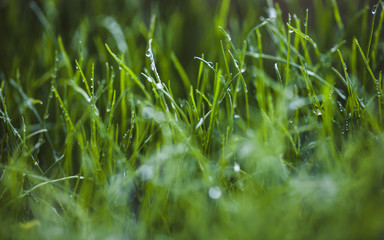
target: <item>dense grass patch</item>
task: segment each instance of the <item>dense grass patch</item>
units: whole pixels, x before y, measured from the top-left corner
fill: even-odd
[[[275,4],[271,1],[114,1],[108,4],[98,0],[82,3],[75,1],[5,1],[0,1],[0,80],[0,239],[7,239],[231,239],[380,239],[384,237],[384,169],[383,95],[382,72],[384,67],[383,6],[381,1],[372,4],[313,0],[303,10],[298,2]]]

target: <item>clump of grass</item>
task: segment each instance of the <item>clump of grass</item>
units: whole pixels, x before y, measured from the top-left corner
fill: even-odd
[[[282,10],[270,1],[265,4],[266,13],[254,22],[247,11],[241,22],[231,10],[231,1],[223,0],[218,5],[212,21],[204,21],[208,29],[216,29],[200,39],[201,50],[206,46],[205,40],[212,40],[206,53],[187,59],[181,57],[172,47],[175,35],[183,33],[178,21],[190,21],[175,12],[167,21],[162,18],[162,7],[156,8],[150,18],[144,17],[147,9],[134,2],[131,7],[144,10],[129,18],[139,29],[125,28],[119,14],[108,16],[110,8],[102,9],[100,0],[90,4],[95,8],[76,26],[73,38],[63,29],[63,37],[56,37],[53,26],[62,6],[51,2],[43,8],[33,1],[29,8],[45,29],[33,45],[41,54],[31,53],[18,55],[2,66],[0,93],[0,157],[0,237],[5,238],[146,239],[150,238],[227,239],[380,239],[384,234],[383,147],[382,112],[383,94],[382,77],[383,45],[381,29],[384,16],[383,5],[380,0],[372,9],[366,6],[359,12],[341,12],[337,2],[313,1],[325,16],[332,16],[334,26],[328,25],[318,32],[337,32],[334,36],[323,36],[310,27],[310,10],[305,11],[304,19],[292,14],[284,21]],[[6,3],[9,10],[7,24],[15,24],[17,1]],[[191,17],[198,11],[193,2],[181,6],[189,6]],[[322,19],[315,11],[317,24]]]

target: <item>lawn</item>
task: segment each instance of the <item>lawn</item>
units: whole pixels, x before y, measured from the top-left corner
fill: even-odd
[[[315,0],[308,1],[206,0],[143,0],[88,1],[60,0],[0,0],[0,239],[312,239],[384,239],[384,128],[383,104],[384,35],[383,31],[384,5],[381,1]]]

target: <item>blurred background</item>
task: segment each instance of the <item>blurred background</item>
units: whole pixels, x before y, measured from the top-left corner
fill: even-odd
[[[258,57],[246,57],[243,76],[250,83],[249,92],[252,110],[259,117],[256,84],[263,82],[272,86],[279,80],[274,67],[277,58],[281,59],[276,68],[284,75],[288,31],[286,23],[291,12],[293,26],[303,30],[307,8],[309,13],[308,34],[317,44],[320,55],[315,55],[312,47],[308,50],[317,68],[310,69],[345,93],[349,92],[332,68],[342,73],[344,69],[335,50],[339,48],[348,65],[351,79],[358,83],[366,79],[366,69],[352,42],[355,37],[366,52],[371,30],[374,6],[379,1],[345,0],[171,0],[97,0],[87,1],[65,0],[0,0],[0,85],[13,126],[21,133],[33,133],[44,128],[37,117],[47,120],[45,127],[50,134],[45,145],[33,145],[39,164],[24,156],[31,168],[37,165],[49,173],[52,179],[78,174],[81,164],[86,165],[93,155],[99,157],[97,144],[90,148],[88,157],[76,143],[67,129],[65,117],[74,119],[77,128],[90,136],[93,116],[87,109],[95,109],[85,92],[75,61],[76,59],[89,82],[95,69],[95,93],[100,96],[97,106],[101,119],[106,123],[112,111],[116,133],[116,146],[123,149],[128,160],[135,152],[144,151],[142,160],[157,159],[157,151],[163,143],[156,140],[167,129],[148,121],[144,115],[135,119],[135,112],[142,113],[145,106],[158,106],[144,98],[142,92],[126,71],[119,71],[119,66],[107,50],[105,44],[129,67],[149,91],[154,87],[140,74],[151,68],[151,60],[145,56],[150,38],[157,69],[163,82],[170,85],[176,100],[181,106],[189,96],[189,87],[184,86],[175,62],[179,61],[192,85],[196,89],[199,61],[194,58],[203,56],[208,62],[219,63],[224,72],[222,44],[233,52],[242,48],[246,39],[248,52],[257,54],[260,46],[263,53],[276,58],[265,59],[262,71],[258,68]],[[245,188],[253,191],[238,194],[238,204],[229,199],[222,206],[206,201],[207,194],[190,185],[193,194],[175,195],[167,212],[172,227],[182,229],[179,217],[190,213],[191,224],[184,233],[189,237],[198,236],[200,229],[203,235],[194,239],[206,239],[209,233],[216,231],[244,236],[249,232],[277,234],[274,239],[300,239],[295,233],[302,233],[302,239],[312,239],[304,236],[316,236],[326,239],[329,232],[347,239],[358,239],[354,234],[368,235],[370,229],[382,231],[383,193],[381,186],[382,162],[376,161],[382,154],[379,138],[369,132],[350,139],[344,134],[355,129],[349,112],[355,112],[354,104],[349,104],[331,91],[337,121],[329,117],[338,133],[332,142],[327,135],[319,137],[316,125],[323,118],[311,108],[303,107],[303,122],[289,123],[285,118],[280,121],[296,131],[296,125],[309,128],[294,135],[303,148],[301,156],[294,153],[286,136],[281,133],[275,134],[274,125],[263,125],[267,120],[252,119],[257,127],[250,132],[240,126],[233,131],[241,137],[233,148],[234,153],[250,148],[243,161],[265,158],[258,149],[266,149],[265,156],[272,154],[280,157],[266,158],[270,161],[280,161],[283,155],[303,163],[304,169],[311,164],[307,159],[327,161],[328,146],[340,145],[340,160],[348,159],[345,170],[350,179],[345,179],[335,171],[336,180],[327,175],[316,178],[300,176],[287,187],[265,195],[257,180],[251,177]],[[121,226],[135,226],[136,222],[126,224],[127,217],[132,211],[124,206],[127,196],[120,208],[110,209],[106,200],[112,195],[108,186],[114,182],[99,178],[105,189],[95,185],[98,194],[93,195],[91,185],[83,184],[85,202],[80,202],[80,208],[74,208],[72,196],[63,196],[70,212],[63,218],[56,212],[35,210],[42,215],[42,231],[48,229],[53,232],[64,222],[68,222],[68,228],[86,232],[102,232],[105,224],[116,225],[107,216],[115,215],[122,223],[110,228],[111,233]],[[179,158],[200,158],[200,155],[184,157],[183,145],[180,150],[170,143],[159,155],[167,156],[167,150],[173,154],[169,169],[181,169],[170,177],[169,187],[178,182],[176,192],[185,188],[185,182],[173,179],[200,179],[184,173],[195,172],[188,161],[179,161]],[[9,157],[13,149],[19,148],[19,140],[14,137],[4,116],[0,123],[0,137],[1,143],[0,164],[8,164],[8,158],[24,164],[18,157]],[[134,120],[150,132],[154,125],[161,130],[145,139],[140,135],[133,138],[145,141],[139,151],[119,143],[130,141]],[[164,220],[163,216],[145,205],[139,206],[149,221],[137,222],[145,227],[134,229],[145,234],[148,229],[155,231]],[[212,152],[222,155],[222,136],[228,136],[229,127],[222,121],[212,132]],[[292,83],[300,82],[295,90],[299,100],[308,98],[307,86],[300,67],[291,71]],[[11,220],[20,216],[32,220],[32,213],[14,214],[25,209],[22,202],[15,201],[14,208],[1,204]],[[384,46],[380,40],[376,60],[369,62],[376,77],[384,66]],[[16,189],[8,199],[17,199],[22,189],[29,189],[32,184],[19,181],[21,173],[7,182]],[[215,81],[211,69],[204,69],[206,87],[203,91],[211,100]],[[155,186],[153,196],[162,210],[169,196],[161,187]],[[260,45],[254,27],[271,17],[278,17],[272,28],[260,28]],[[124,184],[126,171],[116,176],[116,193],[127,191]],[[328,193],[333,196],[334,185],[346,189],[335,197],[338,203],[326,202]],[[362,129],[381,129],[370,117]],[[113,113],[111,106],[113,91],[116,91],[118,110]],[[232,177],[218,170],[216,174],[232,184]],[[245,100],[238,100],[240,116],[244,116]],[[89,208],[94,216],[91,223],[82,210]],[[376,85],[370,84],[367,96],[377,94]],[[56,205],[55,197],[49,189],[42,191]],[[270,176],[287,176],[276,164],[277,170]],[[316,88],[328,92],[321,82],[313,81]],[[233,47],[221,30],[219,25],[231,36]],[[356,185],[353,173],[356,168],[361,180]],[[266,142],[261,128],[272,132]],[[335,4],[340,12],[341,22],[335,19]],[[292,37],[291,45],[300,46],[298,37]],[[0,229],[9,227],[1,222],[9,219],[0,217]],[[52,97],[52,85],[58,90],[57,97]],[[63,106],[69,109],[69,117],[62,114]],[[285,96],[282,105],[277,104],[276,109],[286,108]],[[299,64],[298,57],[292,54],[293,63]],[[151,193],[144,185],[137,187],[140,196],[140,188]],[[233,60],[228,68],[235,74]],[[368,157],[361,162],[360,156],[366,152]],[[164,134],[164,139],[172,143],[173,139]],[[267,101],[274,102],[273,91]],[[319,231],[323,225],[327,225],[327,231]],[[240,213],[233,218],[237,205]],[[44,226],[53,219],[58,219],[50,225]],[[31,204],[41,203],[31,198]],[[296,102],[292,89],[291,100]],[[372,113],[377,105],[371,104]],[[193,133],[187,131],[185,139]],[[229,153],[227,159],[236,158]],[[57,101],[61,95],[64,103]],[[236,88],[233,92],[244,93]],[[376,31],[380,37],[384,32]],[[138,208],[133,202],[134,212]],[[68,174],[61,169],[69,169]],[[302,229],[307,224],[312,227]]]
[[[86,58],[102,63],[108,60],[105,52],[104,43],[109,44],[116,52],[125,52],[126,60],[135,71],[142,69],[142,61],[134,58],[130,53],[131,49],[140,50],[144,53],[148,43],[148,33],[152,19],[156,16],[156,27],[154,33],[159,58],[168,56],[172,50],[190,74],[195,74],[195,69],[191,69],[194,56],[199,56],[203,53],[209,56],[212,44],[218,44],[223,34],[219,31],[218,25],[228,30],[235,44],[241,44],[250,30],[261,22],[260,17],[268,17],[268,8],[277,3],[281,6],[283,19],[287,20],[288,13],[294,13],[304,20],[305,15],[305,9],[309,8],[310,26],[310,33],[315,40],[317,35],[329,38],[330,45],[335,35],[332,31],[323,32],[317,26],[334,24],[333,16],[325,15],[323,9],[332,7],[332,0],[235,0],[229,1],[228,6],[223,6],[222,1],[216,0],[190,0],[186,1],[170,0],[123,0],[105,1],[101,0],[87,1],[63,0],[28,1],[24,0],[0,0],[0,73],[9,77],[18,67],[29,68],[36,68],[37,72],[44,73],[52,60],[46,58],[54,58],[54,49],[58,48],[57,37],[61,36],[64,48],[68,51],[69,59],[79,58],[79,51]],[[337,0],[344,24],[348,27],[348,22],[353,21],[353,15],[366,4],[371,7],[376,1],[359,1]],[[359,29],[351,29],[350,35],[358,34]],[[29,60],[35,59],[36,63]]]

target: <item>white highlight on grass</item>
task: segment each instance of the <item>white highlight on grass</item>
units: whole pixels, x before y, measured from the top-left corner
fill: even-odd
[[[125,52],[128,50],[128,46],[126,43],[123,31],[121,27],[113,17],[106,17],[103,22],[104,27],[108,30],[109,30],[112,35],[114,38],[117,44],[117,46],[121,52]]]
[[[216,199],[220,198],[222,193],[220,189],[220,187],[216,186],[212,187],[210,187],[209,192],[208,191],[210,198],[215,199]]]
[[[199,126],[200,128],[203,123],[203,118],[200,118],[200,119],[195,128],[196,130],[197,128],[198,130]]]
[[[277,13],[275,8],[268,8],[267,11],[268,16],[271,20],[272,19],[277,17]]]
[[[144,107],[142,110],[141,116],[142,115],[144,119],[149,119],[153,118],[153,117],[155,113],[154,109],[150,107]]]
[[[163,83],[158,82],[160,83],[156,83],[156,86],[158,90],[163,90],[164,88],[162,84]]]
[[[291,110],[295,110],[299,109],[304,106],[308,104],[307,103],[305,99],[303,98],[299,98],[289,103],[289,109]]]
[[[140,166],[138,170],[137,171],[137,176],[141,178],[141,179],[145,181],[151,179],[153,177],[154,173],[154,167],[151,165],[145,164],[141,166]]]
[[[235,172],[240,172],[241,169],[239,164],[237,163],[235,163],[233,168]]]
[[[322,113],[320,109],[314,109],[313,112],[316,116],[321,116],[322,114]]]

